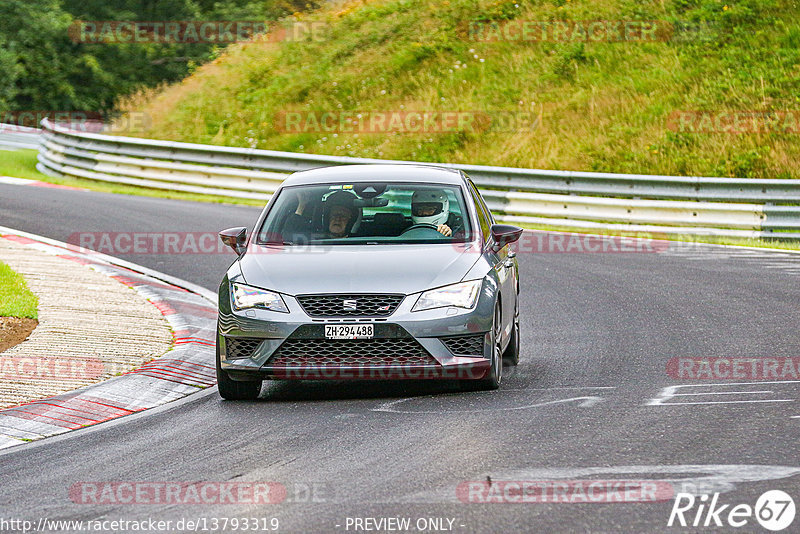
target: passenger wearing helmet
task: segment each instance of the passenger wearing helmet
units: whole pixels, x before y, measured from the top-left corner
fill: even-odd
[[[338,191],[328,196],[324,203],[323,220],[323,227],[330,238],[340,238],[349,236],[354,229],[355,224],[361,221],[361,208],[356,206],[356,198],[354,194],[346,191]]]
[[[451,214],[449,208],[449,200],[445,191],[437,189],[426,189],[424,190],[418,190],[413,193],[411,202],[412,220],[414,225],[421,224],[430,224],[435,226],[438,232],[447,237],[452,236],[454,228],[461,225],[459,219],[455,214]]]

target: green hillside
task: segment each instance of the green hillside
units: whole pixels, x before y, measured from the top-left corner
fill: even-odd
[[[800,155],[800,3],[786,0],[688,0],[645,2],[630,0],[477,1],[362,0],[295,17],[293,28],[317,28],[302,38],[232,45],[184,81],[122,102],[123,110],[147,113],[148,127],[133,135],[194,142],[335,155],[612,172],[782,178],[798,178]],[[401,126],[411,112],[452,113],[455,120],[434,123],[430,132],[405,132]],[[627,24],[635,31],[621,38],[609,28]],[[382,113],[387,121],[371,129],[363,125]],[[530,28],[525,41],[508,39]],[[738,110],[737,133],[727,132]],[[705,112],[700,115],[675,115],[679,112]]]

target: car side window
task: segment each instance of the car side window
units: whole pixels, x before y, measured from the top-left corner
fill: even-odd
[[[490,226],[496,222],[491,212],[485,202],[476,185],[470,180],[469,180],[476,193],[482,207],[485,213]]]
[[[486,242],[490,234],[490,215],[487,216],[487,211],[482,199],[475,186],[470,179],[468,180],[470,193],[477,210],[478,219],[484,243]]]

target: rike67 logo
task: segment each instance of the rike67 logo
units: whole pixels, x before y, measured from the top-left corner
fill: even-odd
[[[718,504],[720,493],[714,493],[711,498],[706,494],[698,496],[682,492],[677,494],[666,526],[701,527],[720,527],[727,526],[737,528],[750,524],[753,519],[764,528],[771,531],[782,531],[793,523],[796,511],[794,502],[791,496],[781,490],[771,490],[762,494],[757,500],[754,507],[744,503],[735,505],[727,504]]]

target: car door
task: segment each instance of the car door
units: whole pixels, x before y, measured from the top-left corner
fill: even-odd
[[[496,252],[486,245],[491,241],[491,225],[495,223],[493,217],[476,187],[472,181],[468,181],[477,212],[484,245],[484,254],[491,263],[496,274],[496,278],[499,282],[502,306],[501,310],[503,330],[502,343],[505,344],[511,331],[516,303],[516,271],[513,260],[509,255],[509,249],[508,245]]]

